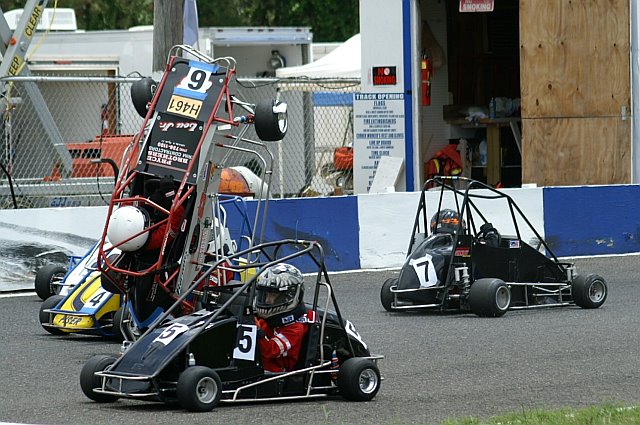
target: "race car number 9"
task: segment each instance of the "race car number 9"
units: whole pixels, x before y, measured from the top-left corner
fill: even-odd
[[[408,262],[413,268],[420,283],[420,287],[428,287],[436,285],[438,282],[438,280],[435,268],[433,264],[432,257],[430,254],[425,254],[422,258],[412,259]]]
[[[209,90],[213,83],[209,80],[213,72],[216,70],[217,66],[198,62],[191,61],[189,70],[187,74],[176,87],[175,93],[202,100],[206,96],[206,92]]]
[[[247,360],[251,361],[255,360],[255,350],[257,334],[257,325],[239,324],[238,327],[238,342],[236,348],[234,349],[233,356],[236,359]]]

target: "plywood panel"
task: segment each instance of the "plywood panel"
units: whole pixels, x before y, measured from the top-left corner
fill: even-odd
[[[541,185],[566,185],[630,183],[631,167],[630,150],[631,145],[630,124],[626,116],[630,108],[630,81],[629,0],[590,0],[578,1],[556,0],[520,0],[520,21],[521,107],[523,147],[523,182]]]
[[[520,0],[521,47],[520,51],[521,67],[522,113],[524,117],[591,117],[620,115],[621,107],[630,105],[629,62],[629,13],[628,0],[595,0],[577,1],[555,0]]]
[[[623,120],[617,117],[605,117],[603,118],[567,118],[525,119],[522,123],[522,171],[523,183],[535,183],[539,186],[621,184],[629,183],[631,166],[630,137],[631,119]]]

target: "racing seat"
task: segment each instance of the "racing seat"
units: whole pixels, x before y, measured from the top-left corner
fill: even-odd
[[[295,366],[295,370],[302,369],[313,365],[317,363],[318,356],[319,332],[319,324],[315,323],[310,323],[303,338],[298,360]]]

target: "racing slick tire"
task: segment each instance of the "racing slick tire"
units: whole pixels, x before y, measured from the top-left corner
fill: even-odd
[[[58,282],[66,275],[67,271],[64,267],[53,264],[49,264],[40,268],[37,272],[35,278],[35,292],[43,301],[54,295],[58,294],[60,290],[54,283]]]
[[[468,299],[470,310],[477,315],[481,317],[498,317],[504,315],[510,306],[511,300],[511,293],[509,287],[504,281],[494,278],[487,278],[474,281],[471,285]]]
[[[53,335],[65,335],[65,332],[57,328],[45,326],[45,324],[50,324],[50,314],[43,311],[50,309],[55,308],[57,305],[64,297],[60,295],[54,295],[44,300],[40,307],[39,315],[39,319],[43,329]]]
[[[608,292],[605,280],[600,276],[596,274],[589,274],[587,275],[578,275],[573,281],[571,286],[572,290],[572,296],[575,304],[582,308],[592,309],[600,307],[605,302]]]
[[[130,91],[131,99],[135,109],[142,118],[146,117],[148,111],[147,104],[152,100],[158,85],[158,83],[148,76],[132,83]]]
[[[101,379],[95,375],[95,372],[104,371],[116,361],[116,358],[106,355],[97,355],[90,358],[84,365],[81,370],[80,377],[80,385],[83,392],[89,399],[99,403],[109,403],[114,402],[119,398],[113,395],[96,393],[92,390],[95,388],[101,387]]]
[[[390,278],[384,281],[380,294],[380,299],[383,307],[388,311],[393,311],[392,307],[394,300],[394,296],[391,290],[391,286],[397,286],[398,280],[397,278]]]
[[[346,360],[339,368],[337,378],[337,384],[340,394],[346,399],[352,401],[367,401],[372,399],[377,393],[380,387],[381,382],[381,378],[379,370],[376,364],[370,359],[359,357],[354,357]]]
[[[201,366],[193,366],[188,368],[179,376],[176,389],[176,395],[180,406],[189,411],[194,412],[202,412],[211,411],[219,402],[222,392],[222,383],[218,374],[213,370],[207,367]]]
[[[261,100],[256,104],[255,113],[255,120],[254,124],[256,133],[261,140],[266,141],[278,141],[283,139],[287,131],[288,124],[286,112],[281,112],[277,113],[273,112],[273,108],[281,105],[281,102],[270,100]]]

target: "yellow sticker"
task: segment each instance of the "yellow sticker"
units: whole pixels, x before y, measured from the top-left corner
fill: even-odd
[[[188,117],[195,119],[198,115],[202,107],[202,101],[192,99],[176,95],[173,95],[170,100],[168,105],[167,112],[175,113],[175,114]]]

